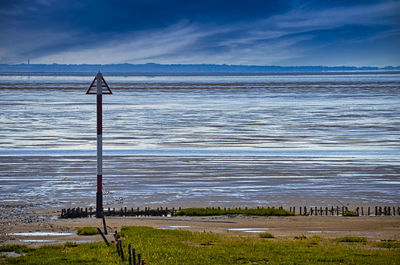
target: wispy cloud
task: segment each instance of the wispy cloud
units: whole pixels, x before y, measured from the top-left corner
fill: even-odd
[[[388,1],[386,2],[380,2],[373,4],[368,4],[346,7],[334,7],[323,9],[311,9],[307,8],[293,9],[284,15],[280,15],[269,18],[262,23],[267,24],[272,24],[277,28],[299,32],[300,31],[308,31],[322,29],[327,29],[335,27],[339,27],[348,24],[372,25],[383,24],[395,24],[399,25],[399,21],[392,18],[397,17],[400,10],[400,3],[397,1]]]
[[[148,62],[169,63],[185,63],[252,64],[260,65],[271,64],[298,64],[298,58],[308,58],[308,62],[314,64],[330,64],[314,54],[319,50],[327,54],[334,53],[333,44],[341,42],[349,42],[349,49],[363,49],[365,42],[382,45],[389,39],[400,44],[398,13],[400,9],[400,1],[378,1],[373,3],[331,6],[312,4],[296,5],[292,8],[275,15],[269,15],[263,18],[249,18],[221,23],[217,20],[213,21],[199,21],[184,16],[178,21],[166,26],[157,26],[144,30],[136,29],[120,31],[88,31],[85,27],[66,28],[43,25],[34,29],[22,29],[13,24],[5,29],[0,29],[0,33],[8,38],[0,40],[0,62],[5,62],[9,56],[25,58],[29,56],[37,63],[124,63],[144,63]],[[391,56],[400,60],[399,55],[388,49],[384,55],[380,54],[380,59],[370,60],[382,64]],[[53,4],[50,0],[39,0],[41,6],[49,7]],[[353,31],[344,38],[338,37],[347,25],[346,31]],[[368,32],[361,34],[354,25],[358,25]]]
[[[164,29],[148,31],[126,33],[118,36],[113,35],[111,39],[107,39],[107,36],[98,36],[87,38],[88,44],[83,47],[74,47],[70,49],[36,58],[35,61],[41,63],[47,63],[57,61],[61,61],[65,63],[71,63],[82,62],[83,57],[87,63],[99,64],[128,62],[131,63],[139,63],[146,62],[148,58],[156,58],[163,55],[175,52],[188,46],[194,45],[197,40],[205,35],[194,26],[184,23],[180,23]],[[85,42],[85,37],[81,37],[83,42]]]

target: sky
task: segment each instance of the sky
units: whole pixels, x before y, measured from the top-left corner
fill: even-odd
[[[310,65],[341,66],[400,66],[400,0],[341,0],[334,1],[312,0],[308,1],[290,0],[281,1],[267,0],[222,0],[183,1],[169,0],[85,0],[0,0],[0,63],[26,63],[29,58],[31,63],[87,64],[144,63],[179,64],[214,64],[303,66]]]

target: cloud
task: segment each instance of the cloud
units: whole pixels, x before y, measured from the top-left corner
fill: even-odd
[[[297,57],[290,47],[297,43],[311,38],[311,36],[284,36],[280,34],[266,38],[254,36],[250,33],[247,37],[241,37],[238,42],[234,41],[236,36],[231,27],[216,27],[210,28],[206,26],[188,24],[183,22],[164,29],[129,33],[111,39],[101,38],[99,42],[93,41],[85,47],[76,47],[72,49],[40,57],[33,59],[37,63],[50,63],[54,62],[103,64],[108,63],[146,63],[150,62],[167,63],[211,63],[220,64],[226,62],[233,64],[257,64],[278,63],[283,59],[289,59]],[[218,35],[230,35],[217,41]]]
[[[140,14],[138,18],[130,20],[130,15],[120,9],[122,17],[119,21],[117,10],[110,10],[111,17],[116,19],[106,23],[102,21],[103,28],[93,23],[93,15],[86,18],[79,16],[75,25],[71,21],[71,15],[65,18],[66,23],[51,25],[43,22],[33,28],[23,28],[16,22],[8,24],[8,28],[0,28],[0,34],[8,38],[0,40],[0,62],[12,61],[17,62],[25,61],[29,55],[34,63],[125,63],[145,63],[149,62],[166,63],[190,63],[247,64],[263,65],[268,64],[299,64],[299,60],[313,64],[329,64],[333,56],[340,57],[336,52],[334,45],[348,43],[348,52],[351,48],[356,52],[363,49],[366,43],[390,47],[390,41],[399,44],[399,22],[397,18],[400,7],[399,1],[379,1],[366,4],[362,0],[360,4],[352,4],[329,6],[312,2],[301,5],[294,5],[289,9],[282,8],[277,11],[266,12],[263,17],[259,11],[253,18],[250,12],[237,10],[224,17],[224,9],[205,12],[207,19],[198,19],[192,9],[161,5],[168,12],[179,12],[172,15],[164,14],[161,9],[153,11],[162,17],[153,20],[146,20],[146,14]],[[388,47],[385,53],[379,52],[379,58],[369,60],[383,66],[389,57],[400,59],[399,53]],[[55,2],[49,0],[38,0],[43,9],[51,8]],[[137,22],[142,18],[151,24],[144,25]],[[235,19],[242,13],[249,16]],[[14,9],[6,8],[4,12],[10,13]],[[315,53],[331,54],[331,56],[321,56]],[[219,12],[221,19],[216,19],[215,15]],[[374,48],[367,50],[373,56]],[[200,9],[202,5],[193,5]],[[243,10],[247,6],[239,5]],[[357,65],[356,61],[348,63]],[[148,16],[155,17],[149,12]],[[207,8],[213,7],[206,4]]]
[[[348,24],[370,25],[383,24],[394,24],[399,25],[399,21],[396,18],[400,9],[400,5],[398,1],[389,1],[385,2],[380,2],[373,4],[369,4],[346,7],[336,7],[324,9],[294,9],[283,15],[274,16],[264,21],[264,24],[272,24],[281,29],[301,31],[306,31],[321,29],[328,29],[334,27],[339,27]]]
[[[82,63],[99,64],[129,62],[130,63],[145,63],[147,58],[156,58],[165,54],[171,53],[190,45],[194,45],[196,41],[205,34],[197,30],[195,26],[180,23],[165,29],[137,32],[126,33],[108,40],[105,37],[101,36],[87,38],[89,44],[82,47],[75,47],[71,49],[35,58],[35,62],[40,63],[50,63],[55,61],[72,64],[77,62]],[[81,37],[83,41],[86,39]]]

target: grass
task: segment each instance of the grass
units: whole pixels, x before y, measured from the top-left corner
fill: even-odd
[[[344,211],[343,216],[353,217],[354,216],[358,216],[358,214],[356,212],[352,211]]]
[[[67,242],[64,244],[64,248],[72,247],[76,247],[79,245],[75,242]]]
[[[399,248],[400,250],[400,241],[392,240],[382,240],[381,242],[377,243],[376,247],[387,248]]]
[[[80,235],[93,235],[98,234],[98,232],[97,228],[93,227],[84,227],[79,229],[78,228],[77,234]]]
[[[34,249],[29,247],[25,245],[18,245],[12,244],[14,245],[6,245],[0,246],[0,252],[13,252],[21,254],[22,253],[26,253],[34,250]]]
[[[259,234],[259,237],[262,238],[274,238],[274,235],[268,232],[263,232]]]
[[[335,238],[334,241],[341,242],[355,243],[356,242],[358,243],[363,242],[367,242],[367,239],[363,237],[346,237],[348,236],[344,237]]]
[[[183,209],[178,211],[175,215],[181,216],[185,215],[186,216],[206,216],[229,215],[242,215],[265,216],[293,216],[293,213],[287,210],[281,208],[267,207],[268,208],[262,207],[257,208],[249,208],[242,209],[238,208],[232,209],[210,208],[189,208]]]
[[[120,232],[123,244],[124,252],[127,253],[127,246],[129,242],[136,249],[136,253],[140,253],[147,264],[158,265],[182,264],[187,265],[202,264],[200,265],[215,264],[354,264],[399,264],[400,256],[400,250],[395,248],[383,249],[372,249],[367,243],[339,244],[333,241],[317,237],[312,237],[301,240],[290,240],[278,239],[268,240],[252,236],[234,236],[227,234],[217,234],[206,232],[194,232],[178,230],[164,230],[147,227],[123,227]],[[0,261],[8,264],[128,264],[128,261],[122,262],[116,253],[115,246],[108,247],[102,242],[97,243],[87,243],[78,245],[72,244],[45,246],[29,251],[25,256],[5,259]]]

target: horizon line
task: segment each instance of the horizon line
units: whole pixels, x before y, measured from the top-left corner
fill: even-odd
[[[375,68],[379,69],[390,68],[400,68],[400,65],[393,65],[379,66],[371,65],[367,66],[367,65],[362,66],[348,65],[272,65],[274,64],[268,65],[263,65],[241,64],[223,64],[201,63],[174,63],[170,64],[164,63],[156,63],[152,62],[135,64],[133,63],[117,63],[95,64],[85,63],[81,64],[75,63],[77,64],[55,63],[57,62],[44,64],[45,63],[36,63],[38,64],[27,62],[29,63],[18,63],[14,64],[4,63],[0,63],[1,66],[50,66],[54,65],[73,66],[112,66],[119,65],[142,66],[146,66],[144,65],[151,66],[210,66],[233,67],[266,67],[289,68],[294,68],[298,67],[299,68],[303,67],[304,68],[312,67],[335,68]]]

